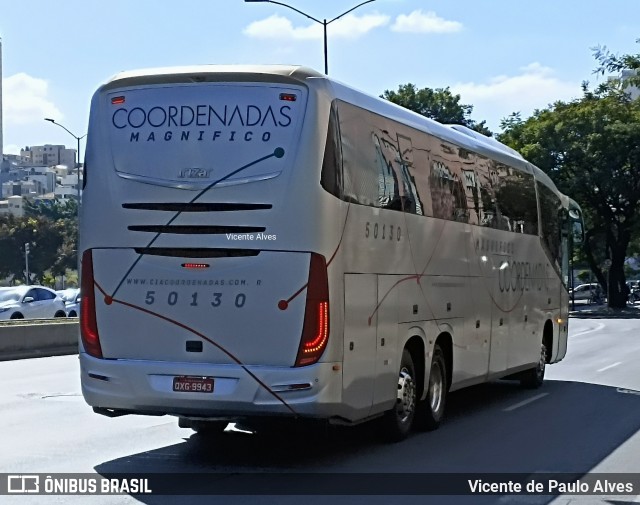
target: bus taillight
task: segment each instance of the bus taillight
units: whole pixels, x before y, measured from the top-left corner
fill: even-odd
[[[296,367],[314,364],[320,359],[327,345],[329,336],[329,302],[327,268],[325,258],[318,254],[312,253],[311,256],[304,322],[301,340],[295,364]]]
[[[92,251],[88,250],[83,253],[82,262],[81,292],[82,296],[80,312],[80,323],[81,337],[85,351],[90,355],[99,358],[103,358],[98,332],[96,318],[93,269],[92,256]]]

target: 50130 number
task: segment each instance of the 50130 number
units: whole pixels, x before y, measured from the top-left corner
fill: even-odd
[[[365,229],[365,238],[372,238],[377,240],[400,241],[402,237],[402,230],[400,226],[395,226],[392,224],[381,223],[373,222],[375,223],[366,222]]]
[[[144,301],[146,305],[154,305],[156,302],[166,304],[170,306],[174,306],[181,302],[181,298],[185,298],[184,302],[193,307],[201,306],[199,304],[207,304],[213,307],[219,307],[224,304],[234,306],[237,308],[244,308],[246,301],[246,294],[242,293],[234,294],[224,294],[220,292],[215,292],[208,295],[202,295],[198,292],[194,292],[189,295],[180,294],[176,291],[172,291],[167,294],[159,294],[153,290],[147,291]]]

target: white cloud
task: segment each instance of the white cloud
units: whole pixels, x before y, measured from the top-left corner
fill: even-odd
[[[276,15],[273,15],[265,19],[253,22],[244,29],[243,33],[249,37],[260,38],[300,39],[313,39],[322,37],[322,28],[318,25],[314,24],[303,28],[294,28],[290,20],[284,17]]]
[[[349,14],[328,26],[328,32],[332,37],[357,38],[378,27],[384,26],[388,24],[390,20],[389,15],[375,14],[364,15],[359,17],[353,14]]]
[[[244,29],[243,33],[250,37],[268,39],[289,39],[298,40],[323,39],[323,26],[317,23],[302,27],[294,27],[290,19],[277,15],[273,15],[262,20],[253,22]],[[388,15],[377,14],[371,14],[360,16],[349,14],[328,25],[328,33],[331,37],[352,38],[357,38],[378,27],[388,24],[390,19]]]
[[[25,73],[18,73],[3,80],[3,98],[4,118],[5,124],[23,125],[36,122],[41,123],[45,117],[53,117],[57,120],[63,119],[63,113],[48,99],[48,85],[47,81],[30,76]]]
[[[407,15],[403,14],[398,16],[391,28],[393,31],[411,33],[449,33],[458,32],[463,29],[462,23],[455,21],[449,21],[437,16],[435,12],[431,11],[424,13],[420,10],[416,10]]]
[[[494,131],[499,131],[499,121],[513,112],[521,112],[523,119],[531,115],[535,109],[545,108],[549,104],[559,100],[569,100],[581,96],[580,83],[559,80],[554,74],[554,70],[535,62],[520,69],[520,73],[512,76],[503,75],[492,78],[488,83],[478,83],[474,82],[460,83],[451,86],[451,91],[456,94],[460,94],[462,103],[474,105],[472,118],[477,121],[486,119],[488,127]]]

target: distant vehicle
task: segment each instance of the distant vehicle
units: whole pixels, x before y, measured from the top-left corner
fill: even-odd
[[[627,281],[626,284],[629,289],[629,293],[628,302],[633,303],[640,301],[640,280],[633,280],[631,281]]]
[[[68,288],[68,289],[57,291],[57,293],[63,300],[65,304],[65,309],[67,317],[78,317],[80,310],[80,290],[77,288]]]
[[[63,300],[51,289],[40,286],[19,286],[17,287],[0,288],[0,320],[15,319],[41,319],[59,317],[66,317],[65,304]]]
[[[587,301],[588,304],[601,302],[602,296],[602,288],[596,283],[589,283],[576,286],[573,290],[569,290],[569,299],[572,299],[576,301]]]

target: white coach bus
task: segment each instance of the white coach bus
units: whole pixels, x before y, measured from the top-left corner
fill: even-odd
[[[83,396],[96,412],[106,415],[141,414],[179,416],[181,426],[212,432],[223,430],[228,422],[293,417],[352,424],[379,417],[390,440],[404,439],[412,428],[435,429],[442,419],[448,392],[508,375],[533,388],[542,384],[546,364],[562,360],[567,350],[568,270],[572,222],[580,223],[579,207],[559,192],[549,178],[507,146],[460,126],[442,125],[383,100],[361,93],[307,68],[282,66],[196,66],[121,73],[102,86],[92,98],[81,217],[82,289],[80,362]]]

